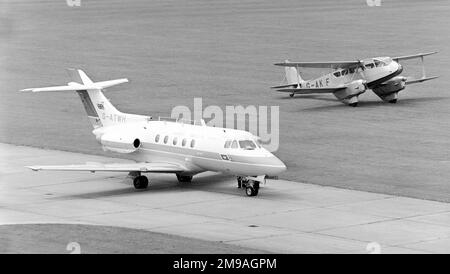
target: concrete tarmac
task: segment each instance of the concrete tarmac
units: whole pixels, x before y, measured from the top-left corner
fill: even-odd
[[[375,250],[384,253],[450,253],[450,204],[446,203],[280,180],[269,180],[257,197],[246,197],[243,191],[237,189],[235,178],[213,173],[206,173],[194,178],[191,184],[180,185],[174,175],[149,174],[150,184],[148,190],[136,191],[124,173],[42,172],[36,172],[26,169],[24,165],[43,164],[63,164],[93,162],[116,162],[125,160],[67,152],[0,144],[0,203],[0,233],[1,252],[17,253],[44,252],[67,253],[66,246],[69,241],[79,242],[82,250],[95,253],[117,252],[174,253],[193,253],[198,252],[221,253],[275,252],[280,253],[368,253]],[[108,235],[109,244],[105,244],[105,236],[88,237],[91,233],[97,235]],[[29,233],[31,224],[46,224],[31,226],[36,237],[31,237]],[[132,233],[126,229],[140,230]],[[143,235],[138,237],[126,235]],[[73,233],[78,230],[84,233]]]

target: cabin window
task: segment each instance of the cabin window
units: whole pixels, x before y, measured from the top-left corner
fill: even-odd
[[[373,63],[369,63],[364,66],[368,69],[370,69],[374,68],[374,64]]]
[[[338,71],[334,73],[335,78],[336,77],[340,77],[341,75],[341,73],[342,72]]]
[[[178,140],[176,136],[173,140],[173,145],[177,145],[177,142]]]
[[[378,67],[382,67],[388,65],[386,63],[380,60],[374,60],[375,66]]]
[[[236,140],[233,140],[232,145],[231,143],[231,148],[235,149],[238,148],[238,144]]]
[[[160,135],[158,133],[155,137],[155,143],[158,143],[160,139]]]
[[[190,145],[191,148],[194,148],[195,144],[195,140],[193,139],[192,138]]]
[[[187,141],[185,138],[182,140],[182,146],[184,147],[186,145]]]
[[[343,76],[348,74],[348,70],[342,70],[341,75]]]
[[[164,140],[164,144],[167,144],[168,140],[169,137],[167,136],[165,136]]]
[[[252,150],[256,149],[256,146],[254,142],[250,140],[243,140],[239,141],[239,144],[242,149],[247,150]]]
[[[231,140],[227,140],[225,143],[224,148],[230,148],[231,144]]]
[[[355,73],[355,68],[349,68],[349,73],[351,74]]]

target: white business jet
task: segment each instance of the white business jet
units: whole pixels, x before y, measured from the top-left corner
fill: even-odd
[[[237,176],[238,187],[243,188],[248,196],[256,196],[261,182],[265,180],[266,176],[274,176],[286,170],[285,164],[258,143],[258,137],[246,131],[225,128],[209,127],[202,120],[200,123],[161,119],[155,120],[148,116],[123,113],[117,110],[102,93],[103,89],[127,82],[127,79],[121,79],[98,82],[93,82],[81,69],[69,69],[72,81],[65,86],[59,86],[39,88],[32,88],[21,90],[31,92],[49,92],[76,91],[79,95],[94,129],[93,133],[105,151],[130,154],[136,163],[94,164],[39,166],[29,166],[33,170],[86,171],[95,172],[99,171],[112,172],[128,172],[133,179],[135,189],[145,189],[148,185],[148,179],[143,173],[175,173],[179,182],[190,182],[195,174],[207,171],[220,172]]]

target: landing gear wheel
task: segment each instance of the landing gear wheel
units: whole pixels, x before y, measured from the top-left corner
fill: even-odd
[[[355,107],[359,104],[357,102],[349,104],[349,106],[354,107]]]
[[[257,196],[259,191],[259,182],[253,181],[249,181],[246,185],[245,187],[246,195],[249,196]]]
[[[397,99],[393,99],[389,101],[389,103],[394,104],[397,102]]]
[[[292,93],[289,95],[292,99],[294,97],[294,93]]]
[[[177,178],[180,183],[190,183],[192,181],[193,177],[193,176],[182,175],[176,174]]]
[[[138,176],[133,179],[133,184],[136,190],[137,189],[144,189],[148,187],[148,178],[145,176],[141,176],[143,175],[139,176]]]

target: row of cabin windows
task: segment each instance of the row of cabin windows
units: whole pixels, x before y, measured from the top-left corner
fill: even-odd
[[[230,148],[235,149],[240,148],[246,150],[253,150],[257,148],[257,147],[261,148],[262,147],[258,144],[254,144],[256,143],[251,140],[239,140],[241,141],[233,140],[227,140],[224,145],[224,148]]]
[[[183,138],[181,142],[181,144],[183,147],[187,146],[188,141],[187,140],[186,138]],[[174,137],[172,141],[173,146],[178,144],[178,137]],[[160,135],[158,133],[155,137],[155,143],[159,143],[160,139]],[[163,140],[163,143],[166,144],[167,144],[169,140],[169,136],[166,135]],[[195,140],[193,138],[190,142],[190,147],[193,148],[194,148],[195,144]]]
[[[366,66],[362,66],[359,68],[363,71],[366,69],[371,69],[375,67],[382,67],[388,65],[384,62],[379,60],[377,60],[375,58],[374,63],[369,63],[364,65]],[[337,77],[344,76],[350,73],[351,74],[356,73],[354,72],[358,69],[354,68],[348,68],[350,69],[346,69],[332,73]]]

